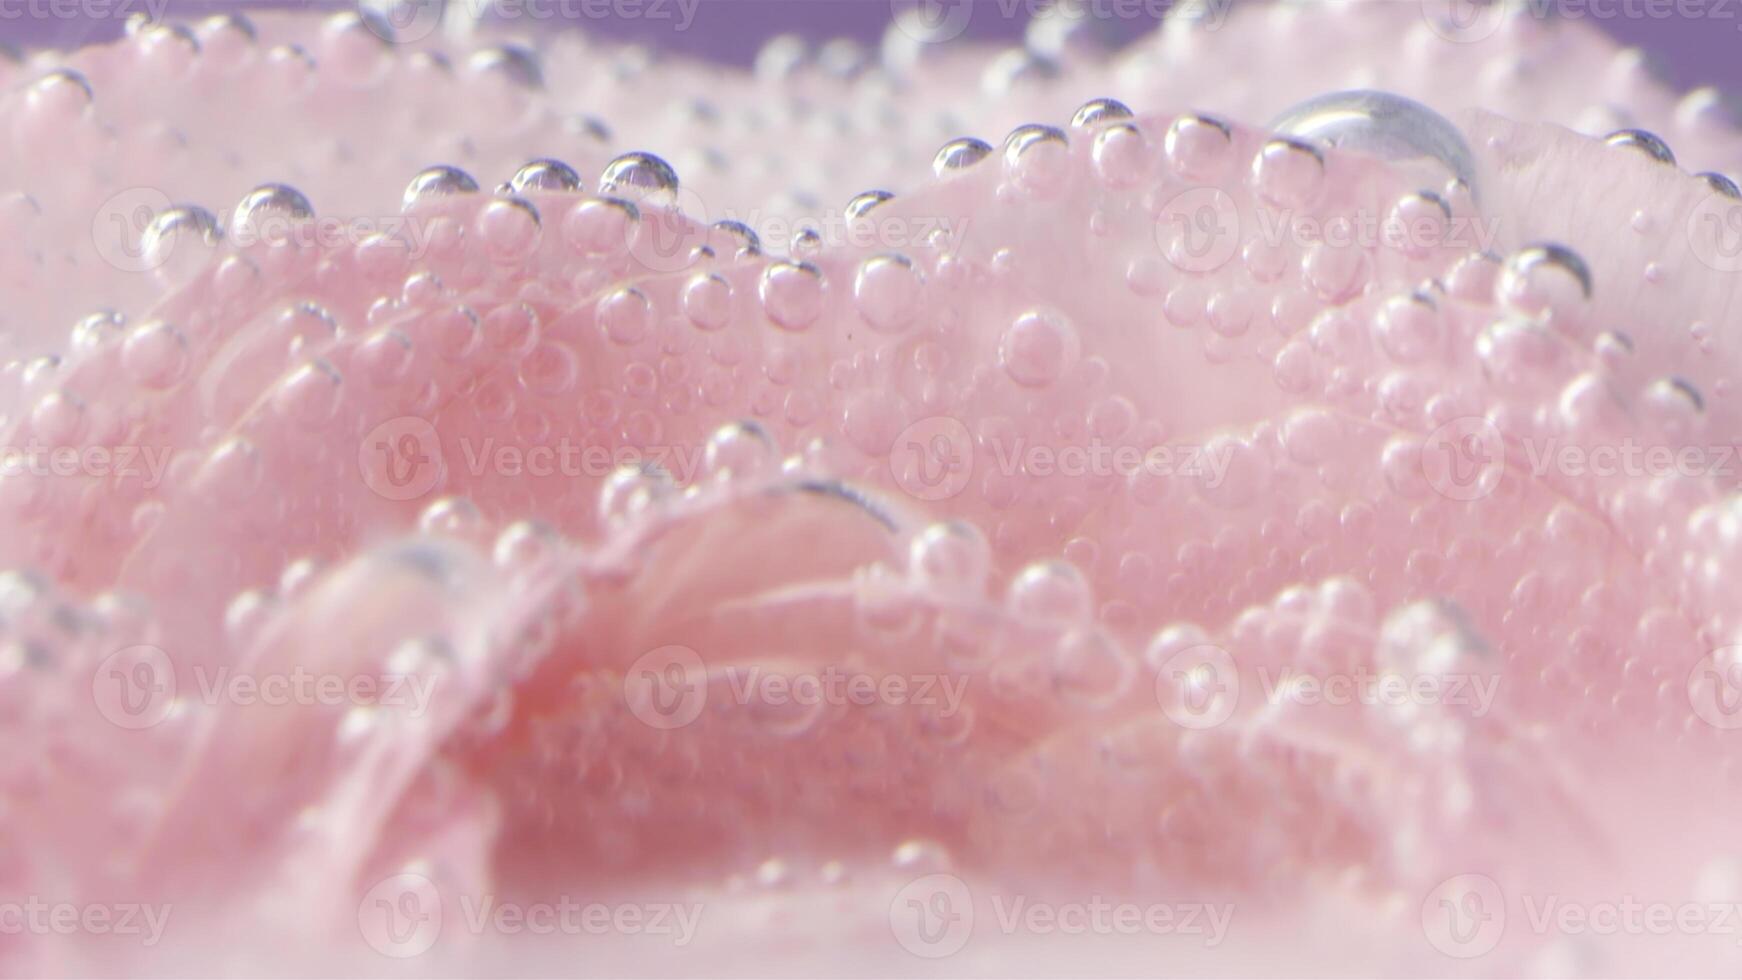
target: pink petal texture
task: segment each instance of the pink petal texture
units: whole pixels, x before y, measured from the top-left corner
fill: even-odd
[[[961,37],[954,6],[897,2],[880,49],[777,38],[744,70],[566,30],[526,31],[417,2],[132,24],[122,40],[0,62],[0,365],[0,972],[13,976],[1733,976],[1742,966],[1742,730],[1742,342],[1741,138],[1718,91],[1675,92],[1593,23],[1545,17],[1539,5],[1373,2],[1179,4],[1153,33],[1110,49],[1094,15],[1044,9],[1010,49]]]

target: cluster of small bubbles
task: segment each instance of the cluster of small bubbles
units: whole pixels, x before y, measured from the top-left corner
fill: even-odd
[[[598,502],[598,514],[605,527],[618,527],[635,521],[675,494],[677,489],[672,478],[663,468],[651,463],[634,463],[618,467],[601,484]]]
[[[121,335],[126,323],[125,315],[113,310],[102,310],[86,315],[76,322],[71,332],[70,343],[72,349],[76,351],[93,349]]]

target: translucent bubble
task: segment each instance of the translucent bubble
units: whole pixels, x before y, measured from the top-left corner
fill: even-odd
[[[1476,199],[1478,184],[1476,161],[1461,131],[1447,119],[1421,103],[1387,92],[1361,89],[1329,93],[1306,100],[1282,112],[1269,125],[1275,132],[1323,145],[1375,157],[1398,166],[1422,169],[1424,178],[1417,186],[1440,186],[1448,177],[1464,182]]]
[[[1110,98],[1098,98],[1090,101],[1081,106],[1072,117],[1071,128],[1093,128],[1105,123],[1133,118],[1134,112],[1123,103]]]
[[[419,516],[418,527],[423,533],[462,537],[472,537],[480,533],[484,527],[484,518],[478,508],[467,498],[450,496],[438,499],[426,507]]]
[[[408,211],[425,200],[463,193],[476,193],[480,187],[471,176],[461,169],[445,165],[437,165],[425,169],[414,176],[403,195],[402,209]]]
[[[1026,125],[1011,131],[1004,144],[1004,161],[1006,173],[1015,185],[1031,193],[1049,192],[1057,189],[1066,179],[1070,162],[1068,138],[1062,130],[1050,126]]]
[[[712,229],[723,233],[736,243],[736,258],[753,257],[762,254],[760,238],[754,230],[743,222],[732,220],[722,220],[714,223]]]
[[[102,345],[110,340],[121,336],[127,319],[117,311],[109,310],[102,310],[87,315],[79,320],[72,329],[70,343],[73,350],[90,350]]]
[[[141,237],[141,252],[146,268],[157,270],[160,275],[178,281],[205,266],[211,254],[221,243],[224,236],[217,218],[204,209],[194,206],[178,206],[166,210],[155,216]]]
[[[150,321],[137,326],[129,332],[122,348],[122,367],[134,381],[147,388],[166,388],[180,381],[185,374],[189,359],[186,339],[170,324],[160,321]]]
[[[1170,126],[1164,140],[1164,151],[1172,168],[1182,176],[1193,179],[1212,179],[1229,159],[1232,145],[1232,129],[1227,123],[1208,116],[1189,114],[1178,117]]]
[[[817,267],[808,263],[776,262],[766,268],[760,280],[759,291],[765,313],[771,321],[781,328],[794,331],[805,330],[819,317],[824,305],[823,275]]]
[[[308,199],[299,191],[287,185],[272,183],[262,185],[249,192],[236,207],[231,224],[231,235],[244,245],[262,241],[276,244],[283,224],[305,222],[314,216],[313,208]]]
[[[641,342],[651,329],[653,318],[652,306],[644,294],[638,289],[631,287],[622,287],[600,299],[596,308],[598,321],[607,338],[619,345],[630,346]]]
[[[969,136],[947,142],[937,153],[933,162],[934,174],[939,177],[948,177],[965,171],[984,160],[992,151],[992,147],[984,141]]]
[[[856,220],[867,214],[875,208],[894,197],[893,193],[883,190],[870,190],[857,195],[850,200],[845,209],[845,216],[850,221]]]
[[[910,572],[927,588],[982,594],[993,564],[991,546],[977,527],[965,521],[948,521],[930,525],[913,539],[909,552]]]
[[[752,478],[772,473],[779,461],[779,450],[773,438],[761,424],[750,420],[725,424],[713,432],[707,441],[704,460],[707,472],[717,476],[729,474],[734,479]]]
[[[633,200],[669,205],[675,203],[679,187],[678,177],[674,169],[661,158],[652,154],[638,151],[621,155],[608,163],[601,176],[599,194],[623,197]]]
[[[722,329],[729,323],[732,311],[733,291],[729,281],[720,275],[709,273],[699,273],[692,277],[685,286],[682,295],[682,303],[685,315],[696,328],[710,332]]]
[[[581,178],[575,170],[559,160],[545,158],[531,161],[519,168],[509,181],[510,186],[515,193],[523,193],[531,191],[574,191],[581,187]]]
[[[1080,629],[1069,632],[1054,650],[1051,665],[1054,689],[1074,703],[1089,708],[1103,708],[1118,700],[1129,688],[1135,673],[1135,664],[1106,631],[1099,629]]]
[[[1278,138],[1267,141],[1254,159],[1252,169],[1254,185],[1262,198],[1269,203],[1285,208],[1303,207],[1313,202],[1324,182],[1325,162],[1322,153],[1315,144],[1291,138]]]
[[[1650,132],[1638,129],[1623,129],[1611,133],[1604,137],[1604,142],[1611,146],[1634,149],[1645,154],[1657,162],[1672,166],[1676,163],[1674,154],[1663,140]]]
[[[1739,188],[1736,182],[1723,174],[1714,172],[1703,172],[1695,176],[1705,181],[1713,191],[1727,198],[1736,199],[1742,199],[1742,188]]]
[[[898,332],[911,324],[920,310],[924,285],[923,277],[908,258],[897,255],[874,256],[861,264],[854,283],[855,304],[861,315],[874,329],[884,332]]]
[[[1566,246],[1555,243],[1541,243],[1525,247],[1506,260],[1496,287],[1498,301],[1509,310],[1556,321],[1564,321],[1575,316],[1592,297],[1593,281],[1589,268],[1580,255]]]
[[[1008,375],[1019,384],[1028,387],[1043,387],[1056,381],[1075,361],[1080,352],[1080,338],[1074,326],[1059,313],[1036,310],[1019,315],[1001,337],[998,359]]]
[[[1087,620],[1092,614],[1093,596],[1087,581],[1075,566],[1063,561],[1042,561],[1027,566],[1010,585],[1007,602],[1012,611],[1020,615],[1053,620]]]
[[[597,511],[606,526],[617,526],[634,521],[674,494],[676,486],[668,473],[652,463],[637,463],[619,467],[602,482]]]
[[[505,44],[486,47],[476,51],[468,58],[467,67],[475,74],[503,79],[516,86],[527,89],[542,89],[545,83],[541,66],[536,53],[523,45],[513,44]]]

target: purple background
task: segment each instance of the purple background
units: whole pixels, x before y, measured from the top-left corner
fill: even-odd
[[[874,44],[890,18],[890,0],[702,0],[694,22],[686,32],[672,31],[673,21],[644,18],[613,21],[590,19],[583,21],[588,30],[645,41],[669,50],[748,64],[762,41],[777,33],[793,32],[818,40],[844,35]],[[1681,88],[1713,83],[1733,95],[1742,92],[1742,0],[1532,0],[1587,15],[1624,42],[1640,46],[1652,56],[1660,72]],[[122,25],[114,18],[75,20],[25,17],[0,19],[0,40],[19,46],[70,46],[119,35]],[[338,0],[167,0],[172,18],[196,18],[217,10],[288,8],[347,9],[348,2]],[[1026,0],[977,0],[966,37],[1009,38],[1020,37],[1022,22],[1002,15],[1005,9],[1027,10]],[[145,0],[0,0],[0,9],[28,10],[31,3],[108,4],[113,9],[143,9]],[[1134,37],[1152,26],[1148,20],[1120,20],[1118,24]],[[1128,4],[1124,9],[1149,9],[1160,1],[1101,0]],[[1675,16],[1675,10],[1711,10],[1710,18]],[[1412,2],[1416,0],[1364,0],[1368,2]],[[646,4],[672,0],[639,0]],[[1262,0],[1231,0],[1239,4]]]

